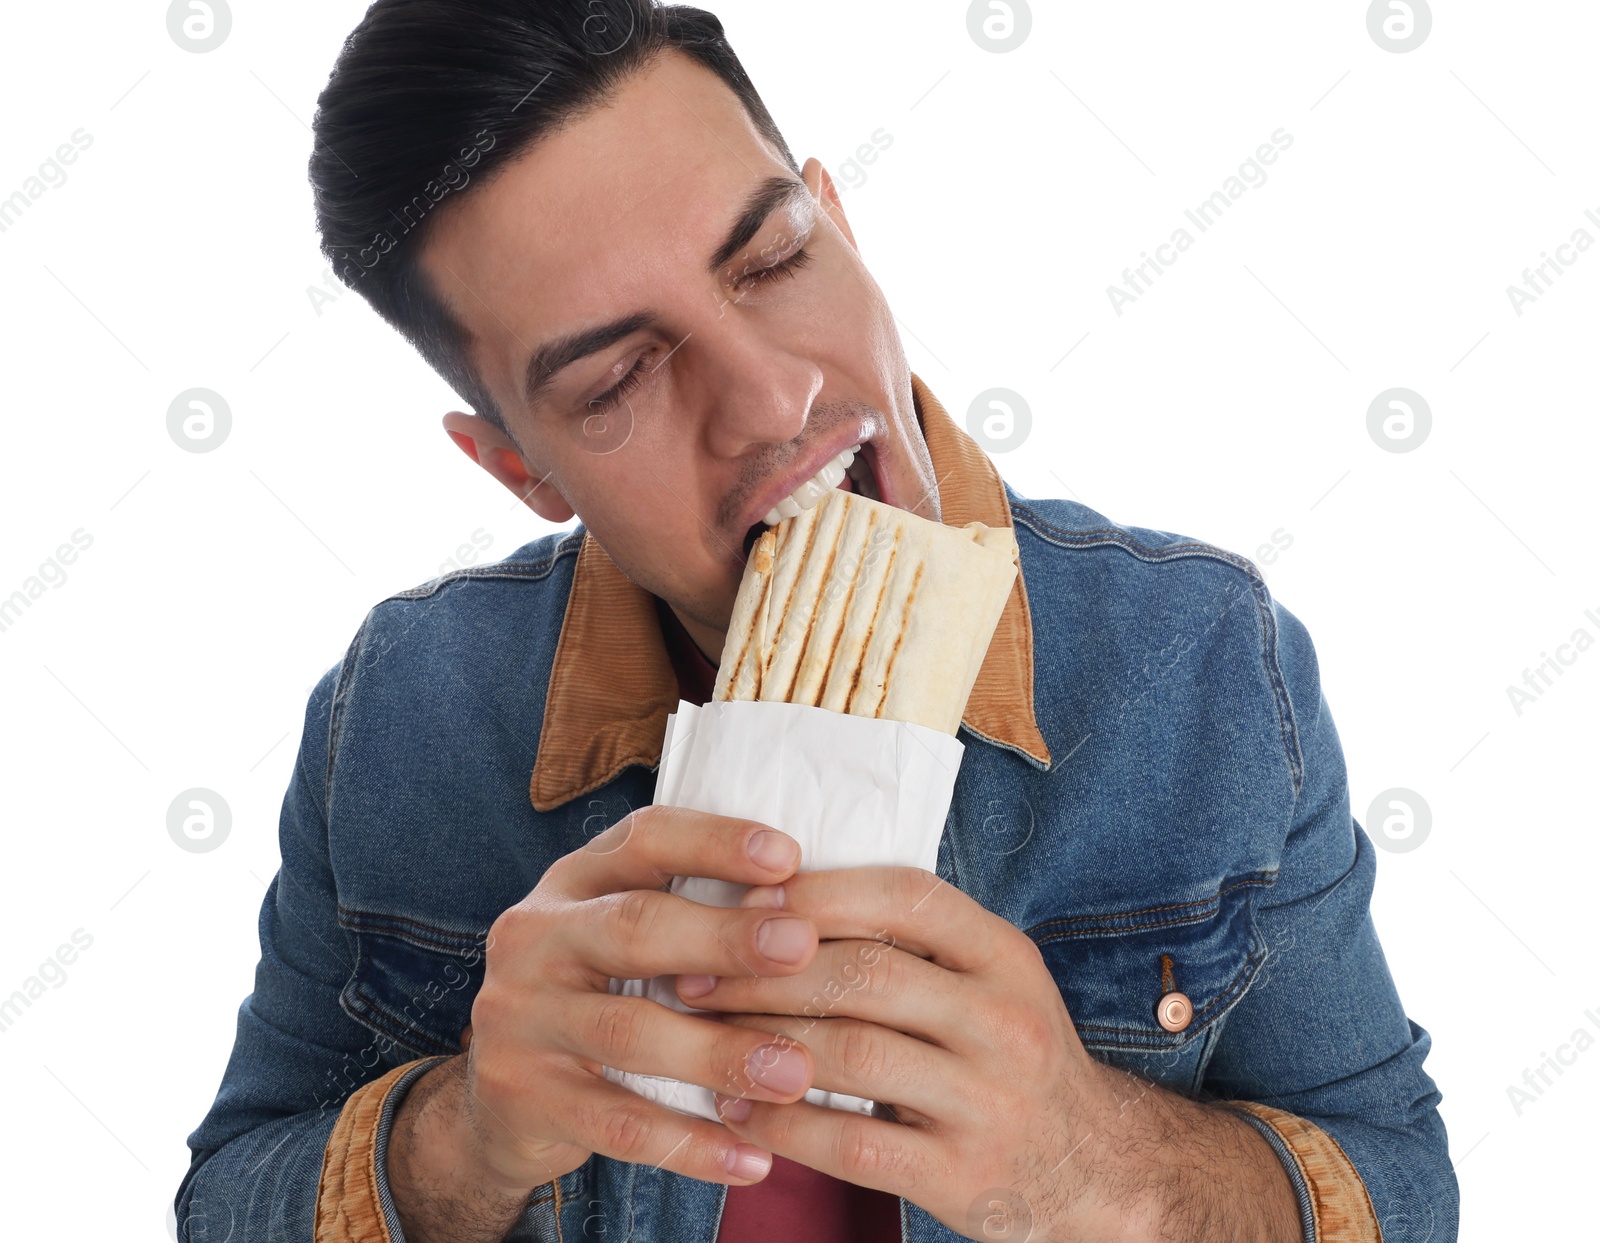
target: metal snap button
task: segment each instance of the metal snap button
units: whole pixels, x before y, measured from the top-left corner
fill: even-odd
[[[1184,1030],[1193,1018],[1193,1006],[1191,1000],[1184,993],[1174,991],[1163,996],[1157,1007],[1157,1017],[1160,1024],[1166,1031],[1175,1033]]]

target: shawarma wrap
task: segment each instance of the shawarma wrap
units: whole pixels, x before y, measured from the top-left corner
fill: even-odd
[[[961,527],[946,526],[851,492],[835,488],[815,505],[763,532],[750,551],[729,626],[712,700],[775,701],[805,704],[852,715],[912,722],[954,735],[1016,576],[1017,545],[1012,530],[973,522]]]

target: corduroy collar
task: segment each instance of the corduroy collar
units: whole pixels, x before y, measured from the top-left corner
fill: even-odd
[[[658,765],[667,715],[677,708],[678,686],[660,630],[653,597],[622,573],[591,535],[584,534],[549,682],[540,741],[529,785],[533,808],[545,812],[608,783],[630,764]],[[1033,696],[1033,644],[1026,589],[1020,571],[966,707],[962,723],[979,735],[1049,765],[1050,753],[1035,720]],[[935,472],[944,524],[958,526],[976,520],[991,526],[1012,526],[1009,505],[1000,476],[983,450],[958,426],[918,376],[911,375],[913,397]]]

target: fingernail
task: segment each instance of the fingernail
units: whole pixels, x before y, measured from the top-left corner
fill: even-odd
[[[686,998],[696,998],[701,997],[710,992],[716,985],[717,977],[709,975],[678,975],[677,980],[677,987],[679,995]]]
[[[772,1158],[770,1154],[748,1145],[740,1144],[729,1151],[726,1160],[727,1171],[734,1177],[756,1180],[765,1177],[771,1168]]]
[[[715,1097],[715,1110],[722,1119],[740,1122],[747,1120],[751,1111],[751,1103],[748,1099],[736,1097],[728,1097],[718,1093]]]
[[[800,961],[812,941],[812,935],[808,920],[787,917],[766,920],[759,928],[757,938],[758,948],[762,954],[774,961],[791,964]]]
[[[769,870],[783,870],[793,863],[797,847],[793,840],[784,835],[768,830],[761,830],[751,836],[747,843],[747,850],[752,861]]]
[[[782,909],[785,904],[784,886],[780,884],[771,886],[754,886],[747,890],[741,899],[741,906],[747,909],[765,908]]]
[[[754,1050],[747,1057],[747,1070],[756,1082],[775,1092],[785,1095],[798,1091],[805,1085],[808,1073],[804,1057],[795,1049],[779,1044],[769,1043]]]

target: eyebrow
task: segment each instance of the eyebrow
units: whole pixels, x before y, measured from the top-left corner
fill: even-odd
[[[809,198],[810,193],[805,183],[790,177],[779,176],[766,179],[750,195],[743,210],[708,264],[708,270],[713,276],[731,259],[743,250],[755,237],[769,216],[780,207],[791,206],[802,198]]]
[[[649,312],[637,312],[600,326],[582,330],[548,342],[534,350],[525,370],[524,401],[530,408],[562,369],[656,323],[656,314]],[[752,191],[725,238],[708,262],[708,271],[714,275],[754,239],[773,212],[811,196],[805,182],[789,177],[776,176],[764,180]]]

